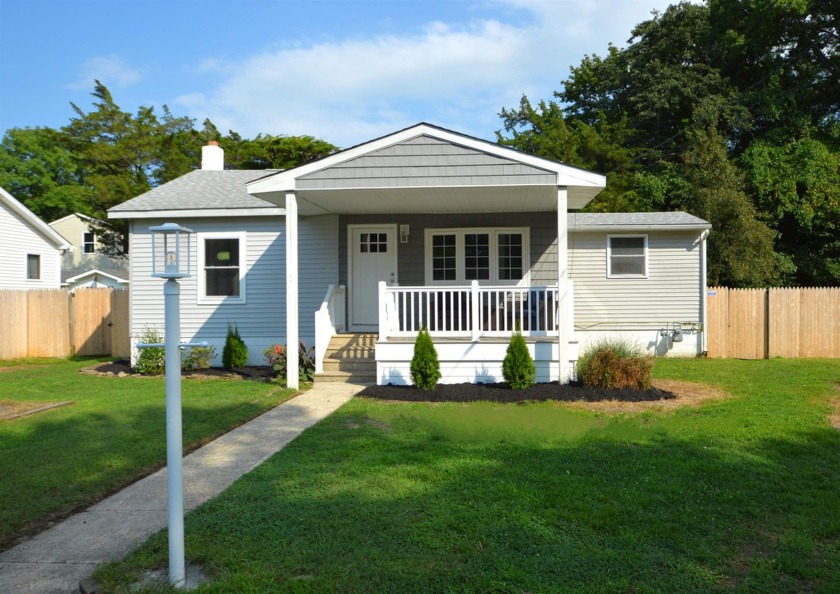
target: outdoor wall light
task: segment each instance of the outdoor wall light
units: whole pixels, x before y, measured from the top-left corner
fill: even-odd
[[[408,224],[400,224],[399,227],[400,243],[408,243],[410,228]]]
[[[191,247],[190,236],[193,232],[192,230],[173,223],[166,223],[160,226],[148,227],[152,235],[152,277],[174,279],[185,278],[191,276]]]

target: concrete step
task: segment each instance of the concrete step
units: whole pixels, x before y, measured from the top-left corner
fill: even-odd
[[[369,373],[361,373],[338,371],[326,372],[315,375],[315,383],[324,383],[328,382],[335,383],[361,383],[376,384],[376,378],[375,369]]]
[[[362,359],[352,358],[345,358],[343,359],[324,359],[323,366],[325,372],[337,371],[356,372],[368,372],[375,375],[376,365],[375,359],[369,358]]]

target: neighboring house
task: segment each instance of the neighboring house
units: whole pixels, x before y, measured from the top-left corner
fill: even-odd
[[[29,289],[58,288],[60,284],[60,261],[63,253],[69,251],[71,247],[60,234],[56,232],[4,189],[0,187],[0,289]]]
[[[537,363],[539,381],[570,379],[579,352],[600,336],[617,335],[637,342],[650,353],[695,356],[705,351],[705,241],[710,224],[685,213],[588,214],[567,212],[581,209],[605,187],[605,177],[431,125],[420,124],[287,171],[224,171],[219,146],[204,147],[203,167],[109,210],[109,216],[130,221],[132,336],[163,320],[162,280],[151,278],[150,226],[172,221],[194,230],[195,277],[181,281],[182,340],[206,340],[221,350],[228,324],[236,324],[249,349],[251,363],[260,363],[263,348],[278,343],[315,342],[319,370],[333,334],[374,332],[377,383],[408,383],[414,336],[425,325],[434,338],[445,382],[501,381],[501,364],[511,333],[519,327]]]
[[[61,263],[61,284],[71,290],[82,287],[97,288],[107,287],[114,288],[128,288],[128,257],[112,257],[103,252],[103,247],[96,234],[95,219],[76,212],[48,224],[73,246],[72,251],[65,253]]]

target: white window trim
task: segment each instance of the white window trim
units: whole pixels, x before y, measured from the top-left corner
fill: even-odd
[[[25,254],[23,266],[24,267],[23,274],[23,278],[25,282],[34,284],[39,283],[45,283],[44,264],[45,262],[43,253],[40,252],[26,251]],[[39,260],[39,277],[35,279],[29,278],[29,268],[28,264],[29,256],[38,256]]]
[[[95,232],[88,230],[82,232],[81,247],[82,254],[90,255],[97,253],[97,236]],[[92,243],[93,247],[93,252],[86,252],[85,247],[88,243]],[[94,237],[92,242],[85,242],[85,236],[85,235],[90,234]]]
[[[607,278],[648,278],[649,264],[648,234],[610,234],[607,236],[606,257],[606,266]],[[643,238],[644,262],[644,274],[612,274],[610,264],[612,255],[611,250],[611,240],[614,238]]]
[[[196,235],[197,243],[197,275],[198,279],[197,286],[197,303],[209,305],[230,304],[246,304],[247,249],[246,232],[200,232]],[[239,243],[239,289],[240,295],[236,297],[228,296],[206,296],[205,253],[205,239],[237,239]]]
[[[465,280],[465,235],[487,233],[490,237],[490,278],[486,280],[480,280],[478,284],[489,285],[529,286],[530,282],[530,235],[528,227],[484,227],[480,228],[464,227],[457,228],[425,228],[425,284],[429,286],[462,286],[469,285],[471,280]],[[498,235],[507,233],[521,234],[523,238],[523,249],[522,260],[523,278],[519,280],[501,280],[497,277],[499,272],[498,257]],[[432,235],[456,234],[456,281],[438,281],[432,280]]]

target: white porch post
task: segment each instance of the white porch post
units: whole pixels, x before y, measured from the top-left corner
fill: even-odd
[[[569,294],[570,288],[568,281],[568,237],[567,220],[568,202],[567,187],[558,185],[557,214],[557,255],[558,277],[558,345],[559,379],[560,383],[567,383],[572,375],[569,362],[569,342],[573,328],[572,317],[569,311],[572,302]]]
[[[285,245],[286,251],[286,334],[287,350],[286,354],[287,366],[287,387],[294,389],[299,389],[298,353],[300,340],[299,335],[298,302],[299,289],[298,276],[298,212],[296,194],[292,192],[286,192],[286,241]]]

